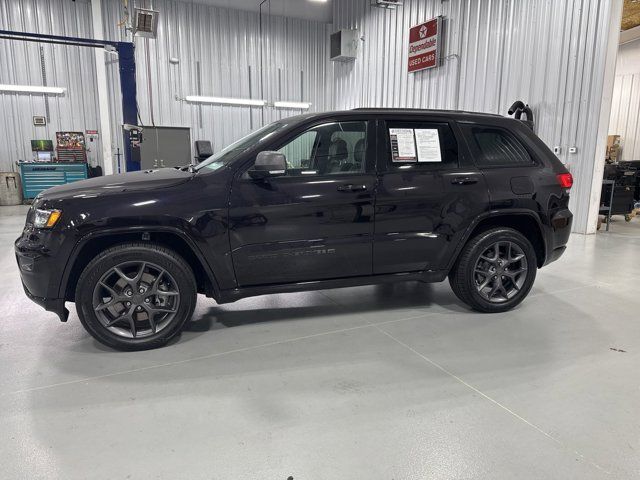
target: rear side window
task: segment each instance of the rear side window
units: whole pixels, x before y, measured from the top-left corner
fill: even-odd
[[[494,127],[474,126],[462,126],[473,151],[476,163],[480,167],[521,166],[525,166],[534,164],[533,160],[529,153],[522,143],[511,133],[506,130]]]
[[[386,122],[388,166],[399,168],[437,169],[454,168],[459,165],[458,154],[458,144],[451,128],[448,123],[417,121],[391,121]]]

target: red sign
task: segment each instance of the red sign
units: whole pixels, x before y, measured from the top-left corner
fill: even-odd
[[[438,66],[440,58],[441,17],[437,17],[421,24],[411,27],[409,34],[409,46],[408,71],[413,72]]]

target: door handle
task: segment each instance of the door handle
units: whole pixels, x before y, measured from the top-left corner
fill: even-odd
[[[339,185],[337,188],[338,191],[345,192],[349,192],[362,191],[367,190],[367,186],[366,185],[358,184],[346,184],[344,185]]]
[[[451,184],[458,185],[468,185],[478,183],[478,179],[473,177],[456,177],[451,180]]]

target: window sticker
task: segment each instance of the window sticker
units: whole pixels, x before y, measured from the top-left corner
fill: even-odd
[[[439,134],[438,129],[415,129],[415,139],[417,147],[417,154],[418,162],[442,162]]]
[[[413,129],[395,128],[391,128],[389,131],[391,144],[392,158],[392,162],[416,162],[417,160],[414,133]]]

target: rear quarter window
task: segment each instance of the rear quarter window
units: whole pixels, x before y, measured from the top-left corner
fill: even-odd
[[[461,126],[463,131],[468,141],[477,166],[480,167],[500,167],[523,166],[530,166],[535,164],[534,160],[527,149],[517,137],[506,129],[490,126]]]

